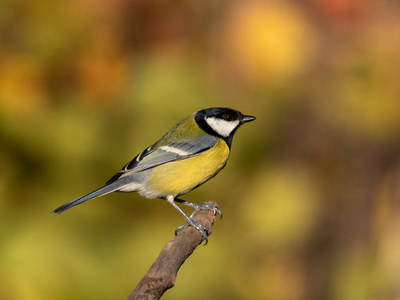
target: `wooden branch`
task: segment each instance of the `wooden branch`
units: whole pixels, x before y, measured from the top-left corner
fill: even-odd
[[[180,267],[193,252],[204,240],[204,238],[198,230],[190,226],[187,226],[179,232],[180,233],[170,241],[165,244],[158,257],[151,266],[145,275],[140,281],[136,287],[129,296],[127,300],[149,300],[160,299],[164,292],[174,286],[177,273]],[[216,217],[213,211],[209,210],[200,210],[193,216],[193,220],[202,224],[208,230],[209,236],[212,231],[212,226]],[[217,205],[217,203],[211,201],[209,202],[205,202],[202,204],[208,204]]]

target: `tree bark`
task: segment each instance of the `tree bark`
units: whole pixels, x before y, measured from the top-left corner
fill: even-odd
[[[170,241],[165,244],[158,257],[151,266],[145,275],[140,281],[136,287],[129,296],[127,300],[150,300],[159,299],[167,289],[174,287],[177,274],[180,267],[193,252],[204,240],[204,238],[198,230],[190,226],[187,226],[179,232],[180,233]],[[207,230],[209,235],[212,233],[212,226],[216,217],[212,210],[200,210],[193,216],[193,220],[202,224]],[[217,203],[211,201],[202,203],[207,204],[217,205]]]

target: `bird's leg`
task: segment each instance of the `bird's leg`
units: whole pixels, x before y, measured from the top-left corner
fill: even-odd
[[[171,204],[185,219],[187,223],[178,227],[175,231],[175,236],[181,230],[185,227],[189,225],[195,228],[201,233],[204,238],[206,242],[205,245],[208,243],[208,232],[206,228],[201,224],[197,222],[194,221],[184,213],[181,209],[174,201],[174,197],[172,196],[167,196],[166,198],[167,202]]]
[[[187,206],[190,207],[192,207],[194,210],[190,216],[191,219],[197,211],[202,210],[211,210],[213,211],[215,215],[220,214],[220,219],[222,219],[223,215],[221,211],[219,210],[218,206],[210,204],[199,204],[187,201],[177,198],[175,198],[174,201]]]

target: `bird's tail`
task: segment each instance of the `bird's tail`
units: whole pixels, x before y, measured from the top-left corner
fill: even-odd
[[[115,181],[114,183],[107,185],[106,185],[80,197],[65,204],[52,211],[52,214],[59,214],[77,205],[87,201],[95,198],[101,196],[117,191],[122,188],[125,184],[125,183],[119,181]]]

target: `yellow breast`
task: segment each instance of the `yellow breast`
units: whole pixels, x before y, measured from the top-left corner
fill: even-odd
[[[186,159],[172,162],[156,167],[152,173],[149,176],[145,184],[146,188],[140,192],[142,195],[150,198],[159,197],[170,195],[176,196],[184,194],[205,182],[221,170],[225,165],[229,155],[229,149],[225,141],[218,139],[218,142],[209,150],[199,155]]]

